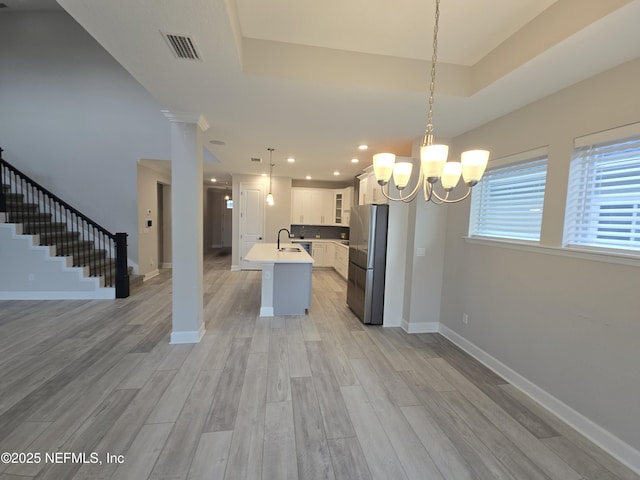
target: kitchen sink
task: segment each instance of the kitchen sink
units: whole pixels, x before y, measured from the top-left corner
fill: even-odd
[[[283,247],[278,250],[281,252],[300,252],[301,250],[300,248],[296,247]]]

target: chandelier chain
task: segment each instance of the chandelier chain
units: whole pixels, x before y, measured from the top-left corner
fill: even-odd
[[[436,71],[437,55],[439,22],[440,10],[439,5],[441,0],[436,0],[435,20],[434,24],[433,45],[433,49],[431,65],[431,72],[429,102],[427,127],[423,141],[423,145],[433,145],[433,110],[435,86]]]

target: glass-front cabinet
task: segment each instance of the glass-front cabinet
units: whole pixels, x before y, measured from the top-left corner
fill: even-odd
[[[335,213],[334,220],[335,224],[343,224],[343,196],[343,192],[335,193],[334,209]]]
[[[352,199],[352,195],[353,187],[348,187],[343,189],[337,190],[334,193],[334,220],[336,225],[343,225],[348,226],[349,224],[350,211]]]

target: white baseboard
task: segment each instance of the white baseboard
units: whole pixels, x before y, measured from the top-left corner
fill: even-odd
[[[241,267],[237,265],[232,265],[231,267],[231,271],[241,271]]]
[[[440,324],[439,333],[465,351],[513,385],[531,398],[578,431],[594,443],[640,475],[640,452],[555,397],[550,394],[457,333],[444,325]]]
[[[437,333],[439,330],[439,322],[413,322],[409,323],[406,319],[402,318],[400,327],[408,333]]]
[[[199,343],[204,335],[205,333],[205,328],[203,323],[198,331],[181,331],[177,332],[173,331],[170,338],[170,344],[184,344]]]
[[[159,275],[160,273],[158,269],[156,269],[146,274],[145,273],[143,280],[145,282]]]
[[[0,300],[77,300],[100,299],[115,299],[115,288],[100,288],[93,291],[0,291]]]
[[[166,269],[172,269],[172,263],[162,263],[161,266],[161,268]]]
[[[260,310],[260,317],[273,317],[274,315],[274,308],[272,307],[261,307]]]

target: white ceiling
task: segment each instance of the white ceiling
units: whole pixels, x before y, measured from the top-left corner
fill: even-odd
[[[211,153],[205,175],[221,177],[231,173],[259,173],[268,170],[268,147],[274,147],[274,174],[300,179],[309,173],[316,180],[347,180],[371,163],[371,154],[388,150],[403,156],[411,154],[411,142],[424,134],[435,6],[434,0],[363,0],[311,2],[296,0],[203,0],[176,1],[138,0],[57,0],[119,62],[168,109],[204,114],[211,127],[206,133],[206,145]],[[435,123],[436,138],[451,138],[574,83],[629,60],[640,57],[640,0],[442,0],[438,46],[438,76],[436,84]],[[159,32],[187,35],[194,39],[203,61],[177,60]],[[365,154],[356,149],[361,142],[371,146]],[[4,0],[10,7],[28,0]],[[263,157],[262,166],[251,162],[250,157]],[[286,162],[288,155],[296,158],[294,165]],[[224,141],[225,145],[210,144],[214,140]],[[360,158],[360,164],[351,163],[352,158]]]

